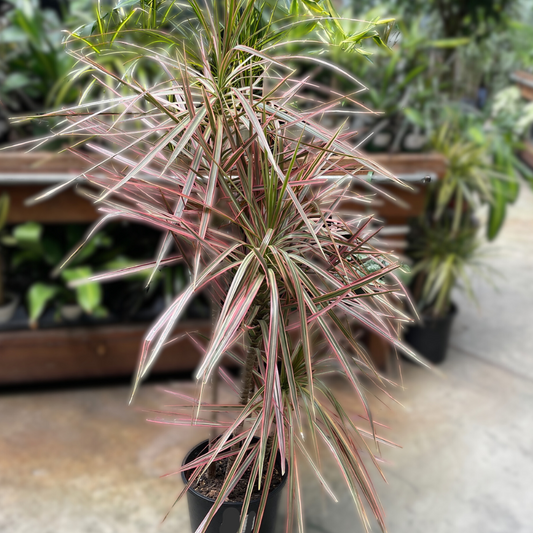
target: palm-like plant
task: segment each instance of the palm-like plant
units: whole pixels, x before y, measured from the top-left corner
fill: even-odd
[[[429,316],[438,317],[445,317],[450,311],[452,305],[451,296],[452,291],[459,283],[471,298],[475,297],[470,282],[473,271],[483,274],[483,264],[480,260],[479,242],[477,227],[472,221],[472,216],[470,212],[462,214],[460,227],[456,230],[452,229],[453,223],[450,215],[437,223],[426,220],[418,224],[413,235],[409,253],[414,262],[412,273],[414,280],[413,287],[413,295],[421,310]]]
[[[413,295],[420,308],[427,316],[446,317],[451,309],[451,291],[459,283],[473,298],[469,277],[473,272],[482,273],[479,250],[480,242],[476,212],[483,205],[490,207],[487,225],[487,238],[493,239],[501,228],[505,215],[506,204],[515,200],[518,190],[518,183],[511,161],[506,160],[504,169],[498,157],[501,153],[505,156],[507,147],[498,146],[498,151],[493,155],[487,147],[490,138],[484,136],[483,132],[471,126],[468,132],[474,139],[465,139],[457,115],[440,128],[432,138],[433,147],[447,158],[447,169],[443,178],[428,188],[425,211],[418,219],[413,221],[408,254],[413,261]],[[464,121],[463,129],[467,129],[468,122]]]
[[[398,307],[403,288],[393,275],[398,263],[370,245],[369,218],[347,209],[365,198],[349,190],[353,178],[368,182],[368,171],[388,173],[363,157],[348,141],[352,132],[325,130],[316,119],[336,107],[340,97],[298,110],[311,79],[296,80],[290,64],[300,58],[278,52],[292,29],[306,26],[311,40],[318,41],[338,24],[329,1],[278,2],[235,0],[202,4],[189,0],[187,7],[159,6],[152,19],[140,10],[125,16],[107,40],[86,38],[71,52],[81,65],[89,66],[95,79],[109,94],[105,99],[61,111],[67,123],[55,135],[77,136],[89,151],[80,154],[93,164],[84,175],[85,193],[95,201],[104,215],[90,234],[117,216],[159,227],[165,234],[154,262],[90,278],[102,280],[144,269],[156,270],[179,261],[187,263],[192,280],[150,329],[143,345],[134,386],[134,393],[165,345],[172,340],[172,330],[195,293],[209,289],[214,306],[215,324],[196,375],[201,385],[200,399],[171,412],[160,413],[154,420],[181,425],[208,425],[221,433],[211,441],[210,450],[184,468],[191,471],[186,490],[209,471],[214,461],[227,460],[225,479],[212,508],[197,530],[202,533],[247,469],[250,474],[239,531],[243,531],[253,486],[269,487],[277,457],[283,474],[288,475],[288,529],[295,521],[303,528],[298,451],[310,461],[322,484],[332,493],[316,465],[321,440],[336,460],[367,528],[366,502],[383,530],[383,513],[362,457],[365,453],[380,470],[370,442],[381,443],[360,379],[363,373],[381,387],[387,380],[379,375],[355,334],[354,323],[377,333],[416,359],[398,340],[398,331],[406,316]],[[228,405],[204,403],[205,390],[218,371],[222,356],[229,356],[243,366],[239,403]],[[121,49],[132,61],[153,62],[167,78],[154,86],[143,86],[132,76],[123,78],[106,69],[98,59]],[[358,427],[340,404],[325,378],[334,369],[347,378],[359,399],[369,427]],[[137,16],[152,40],[149,46],[130,45],[120,35]],[[349,48],[360,47],[360,40],[377,34],[374,29],[349,38]],[[263,490],[254,532],[259,530],[268,490]],[[300,57],[340,71],[317,57]],[[239,340],[245,344],[244,358],[233,348]]]

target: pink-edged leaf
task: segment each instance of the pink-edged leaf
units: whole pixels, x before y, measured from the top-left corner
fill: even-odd
[[[52,276],[56,276],[60,270],[64,268],[83,247],[96,233],[98,231],[110,221],[117,216],[113,214],[108,214],[101,218],[96,221],[89,229],[86,233],[82,240],[76,247],[72,252],[70,252],[66,259],[61,262],[60,266],[53,271]]]
[[[146,156],[132,169],[128,173],[122,180],[107,191],[100,197],[99,201],[101,201],[127,183],[130,179],[134,177],[152,162],[152,160],[160,155],[163,148],[169,144],[186,128],[187,129],[174,149],[171,156],[178,155],[189,140],[196,131],[198,125],[205,116],[206,112],[205,108],[198,111],[193,121],[187,116],[169,132],[165,135],[157,142]]]
[[[349,359],[344,350],[334,335],[331,329],[320,315],[317,319],[317,321],[329,345],[337,357],[359,397],[362,404],[369,419],[373,434],[375,434],[373,419],[371,413],[370,407],[357,377]],[[308,295],[305,295],[306,301],[311,310],[316,314],[317,312],[316,308]]]
[[[264,278],[263,274],[258,274],[252,285],[248,288],[244,288],[236,299],[234,305],[229,309],[227,314],[224,318],[220,318],[215,329],[211,343],[202,363],[197,372],[197,377],[201,376],[204,383],[208,380],[212,371],[227,348],[229,348],[236,332],[240,327],[263,282]]]
[[[200,238],[204,238],[207,230],[211,214],[209,207],[212,206],[214,199],[215,189],[217,182],[221,160],[221,155],[223,136],[224,131],[220,117],[217,124],[218,131],[216,136],[214,153],[208,180],[207,192],[205,198],[205,204],[208,208],[203,210],[200,225],[199,234]],[[198,245],[195,257],[193,277],[197,276],[200,260],[201,247]]]
[[[284,250],[280,250],[281,254],[285,260],[286,266],[292,278],[292,284],[296,293],[298,305],[300,332],[304,357],[307,373],[308,384],[310,396],[314,398],[314,388],[312,358],[310,338],[310,334],[307,320],[306,301],[305,293],[302,286],[302,282],[297,268],[289,255]]]
[[[94,281],[103,282],[145,271],[154,268],[155,262],[151,261],[147,263],[125,267],[114,271],[104,272],[82,279],[78,279],[68,283],[68,286],[74,288]],[[167,258],[167,259],[160,261],[159,266],[164,267],[171,265],[183,259],[181,255]]]
[[[270,429],[271,412],[274,405],[279,438],[284,440],[284,422],[281,410],[281,393],[279,381],[275,379],[277,371],[278,349],[280,320],[279,309],[280,308],[278,287],[274,270],[268,269],[268,280],[270,288],[270,318],[268,330],[268,337],[266,345],[266,372],[265,389],[261,433],[261,444],[259,457],[259,461],[261,469],[265,459],[266,447]],[[284,466],[285,456],[283,452],[281,459],[282,461],[282,469],[284,474]],[[261,480],[259,480],[259,489],[260,485]]]
[[[290,353],[289,342],[287,334],[287,328],[281,327],[279,331],[280,335],[280,340],[281,352],[284,364],[284,368],[289,388],[289,393],[291,402],[291,406],[295,416],[300,435],[303,435],[303,428],[300,410],[300,402],[299,402],[297,386],[295,378]]]
[[[305,445],[295,434],[295,439],[298,446],[301,451],[308,461],[312,468],[315,474],[326,491],[328,493],[335,503],[338,503],[338,500],[334,493],[322,475],[318,467],[316,466]]]
[[[156,322],[146,337],[143,346],[131,397],[129,402],[131,402],[141,380],[146,374],[155,361],[161,350],[168,336],[174,327],[177,320],[195,293],[224,272],[224,270],[215,271],[227,257],[233,253],[238,247],[238,245],[234,245],[214,260],[204,270],[198,279],[196,285],[190,285],[175,299],[173,303]],[[155,346],[152,346],[152,342],[157,338]]]
[[[262,492],[260,502],[258,507],[254,529],[254,533],[259,533],[269,493],[268,489],[271,485],[275,465],[277,460],[275,451],[278,447],[278,436],[276,433],[273,438],[272,452],[270,456],[264,480],[264,486],[265,488]],[[263,463],[259,462],[260,466]],[[259,479],[261,479],[260,475]]]
[[[197,177],[198,170],[203,154],[203,148],[198,148],[195,155],[187,176],[187,180],[183,189],[183,197],[179,198],[174,214],[175,219],[181,219],[186,206],[188,196],[190,195]],[[147,282],[147,286],[149,286],[161,262],[165,256],[172,240],[172,232],[167,232],[162,242],[153,271]]]
[[[241,103],[246,113],[246,115],[254,127],[254,132],[258,135],[258,139],[266,153],[268,158],[280,180],[283,184],[285,181],[285,176],[273,155],[265,135],[263,129],[256,116],[253,109],[248,102],[240,92],[235,90],[234,92]],[[295,194],[290,187],[286,189],[286,190],[312,236],[317,244],[319,249],[321,249],[321,245],[316,236],[312,226],[308,218],[306,213]]]

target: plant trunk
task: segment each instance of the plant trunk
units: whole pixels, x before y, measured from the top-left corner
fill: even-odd
[[[249,341],[248,350],[243,371],[242,386],[240,399],[240,403],[243,407],[247,405],[253,390],[253,373],[262,337],[261,332],[261,327],[259,323],[260,318],[256,317],[252,322],[249,334]],[[228,476],[229,472],[233,465],[235,458],[233,456],[228,459],[226,467],[226,476]],[[238,435],[242,430],[244,426],[244,420],[237,428],[233,435]],[[232,450],[235,451],[239,450],[239,444],[235,444]]]
[[[243,374],[243,380],[241,393],[240,400],[240,405],[246,406],[249,400],[251,393],[253,374],[255,364],[256,356],[256,348],[251,346],[247,355],[244,369]]]
[[[243,407],[247,405],[251,392],[253,380],[253,373],[256,357],[256,349],[250,346],[247,355],[243,375],[243,384],[241,392],[240,403]],[[229,472],[233,465],[235,458],[236,457],[232,456],[228,458],[226,466],[226,476],[228,476]],[[242,430],[244,426],[244,420],[237,428],[234,435],[238,435]],[[239,451],[239,444],[235,444],[232,449],[232,451]]]
[[[211,404],[214,405],[218,403],[218,395],[219,381],[218,368],[214,369],[213,379],[211,393]],[[211,426],[209,444],[209,450],[211,450],[217,438],[218,434],[215,425],[217,422],[218,417],[216,411],[211,411],[211,422],[213,425]],[[216,473],[216,463],[214,460],[210,465],[208,469],[207,474],[208,478],[213,479]]]
[[[211,392],[211,404],[215,406],[218,402],[219,379],[218,364],[213,372],[213,376]],[[218,413],[214,410],[213,410],[210,417],[212,425],[210,430],[209,447],[210,451],[218,435],[216,424],[218,420]],[[212,326],[214,331],[217,322],[218,314],[218,310],[212,301],[213,308],[212,309]],[[216,463],[214,460],[209,467],[207,473],[208,478],[213,479],[216,473]]]
[[[273,434],[271,433],[267,439],[266,447],[265,452],[265,458],[263,466],[263,475],[267,475],[266,474],[271,453],[272,453],[273,441]]]

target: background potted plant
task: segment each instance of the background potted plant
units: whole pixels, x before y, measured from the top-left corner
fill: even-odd
[[[187,5],[144,3],[138,8],[99,19],[97,36],[73,35],[71,53],[79,63],[89,67],[106,98],[60,111],[67,124],[50,138],[73,135],[89,150],[81,155],[95,164],[83,174],[82,192],[96,202],[103,215],[87,238],[116,216],[159,227],[164,234],[156,260],[96,277],[100,281],[142,270],[153,272],[182,260],[188,265],[190,281],[151,328],[145,339],[133,388],[134,393],[171,337],[176,323],[196,294],[208,290],[213,304],[214,331],[203,345],[204,356],[196,374],[200,384],[200,397],[167,412],[159,412],[153,420],[179,425],[210,425],[214,431],[211,439],[188,454],[183,469],[194,531],[215,531],[227,526],[229,532],[269,531],[281,485],[288,483],[288,529],[304,527],[298,461],[305,456],[329,494],[335,498],[319,468],[319,440],[332,452],[366,528],[369,523],[366,505],[384,530],[383,514],[362,457],[363,453],[380,470],[372,445],[381,442],[361,381],[361,374],[383,387],[388,380],[379,375],[357,337],[358,328],[370,329],[413,358],[418,357],[397,339],[401,323],[409,319],[399,306],[403,288],[393,273],[401,265],[369,244],[374,233],[367,230],[371,218],[347,207],[364,201],[364,196],[349,189],[353,179],[375,190],[368,172],[394,177],[362,155],[348,142],[352,132],[341,127],[332,132],[315,120],[342,101],[334,92],[330,101],[319,100],[302,112],[302,93],[313,84],[311,78],[297,79],[291,66],[298,61],[311,61],[341,73],[356,84],[353,75],[317,57],[319,38],[357,53],[364,38],[382,42],[375,23],[367,23],[364,32],[347,34],[329,2],[308,1],[284,3],[227,0],[200,5],[190,0]],[[217,374],[228,377],[220,366],[223,356],[243,365],[238,403],[205,402],[205,394]],[[368,427],[356,426],[336,398],[325,377],[333,371],[345,377],[353,386]],[[135,78],[135,65],[152,61],[166,76],[153,86],[145,86]],[[101,64],[98,58],[114,54],[130,58],[128,74],[121,77]],[[298,41],[305,37],[317,48],[312,54],[282,54],[288,38]],[[143,47],[121,38],[129,32],[143,32]]]
[[[478,229],[470,213],[461,215],[462,223],[458,229],[452,230],[452,221],[448,215],[437,224],[426,221],[419,224],[413,232],[410,246],[407,250],[414,263],[411,273],[413,280],[411,286],[413,296],[422,314],[422,319],[420,323],[408,326],[404,337],[406,342],[433,363],[440,363],[445,359],[453,322],[457,309],[452,300],[452,290],[459,287],[466,291],[470,297],[474,297],[470,280],[473,270],[482,271],[483,266],[478,253],[479,244]]]
[[[62,259],[81,235],[77,226],[65,226],[62,231],[46,232],[40,223],[29,222],[12,227],[11,233],[4,235],[3,243],[10,248],[10,264],[12,270],[22,270],[32,281],[30,285],[24,288],[30,326],[34,328],[50,303],[54,303],[56,320],[76,321],[84,313],[100,319],[107,315],[107,310],[103,307],[101,287],[96,281],[77,288],[69,288],[67,284],[81,278],[86,278],[92,274],[90,262],[93,255],[100,249],[110,247],[112,243],[110,237],[102,233],[95,236],[70,264],[69,268],[55,273],[49,281],[41,281],[50,277],[51,271]]]
[[[380,150],[392,153],[432,150],[445,156],[446,144],[441,147],[433,142],[439,131],[446,127],[453,129],[455,137],[470,145],[476,144],[490,170],[485,179],[492,192],[490,220],[487,227],[488,239],[494,239],[504,219],[505,205],[516,199],[520,174],[529,180],[531,172],[521,164],[515,153],[522,148],[530,115],[527,106],[517,105],[515,93],[508,88],[509,76],[518,65],[527,63],[528,40],[524,35],[521,43],[517,43],[517,36],[523,33],[522,12],[519,2],[508,2],[503,6],[491,1],[458,6],[452,1],[436,2],[385,2],[376,7],[372,1],[367,3],[373,15],[392,12],[398,20],[397,31],[391,31],[391,51],[379,50],[371,62],[361,62],[361,72],[375,81],[369,91],[361,95],[362,102],[382,113],[355,115],[357,128],[372,132],[387,132],[384,136],[371,135],[363,146],[370,151]],[[351,60],[345,56],[339,57],[347,66]],[[413,170],[421,163],[413,158]]]
[[[485,270],[479,252],[482,230],[490,240],[495,238],[503,223],[506,205],[515,200],[518,190],[518,177],[513,168],[515,157],[511,152],[506,160],[501,153],[506,154],[501,144],[492,144],[488,138],[479,139],[484,130],[477,130],[470,124],[471,139],[467,141],[460,129],[466,128],[465,122],[452,115],[432,139],[432,145],[447,158],[447,171],[442,179],[428,187],[425,210],[411,225],[410,243],[406,251],[413,263],[410,284],[413,296],[422,314],[423,323],[407,327],[405,340],[432,362],[442,362],[445,356],[452,323],[456,310],[451,298],[453,288],[460,286],[473,298],[469,277],[474,273],[483,274]],[[482,206],[488,207],[488,216],[480,220],[478,214]],[[491,153],[492,145],[497,150],[495,154]]]
[[[426,195],[424,213],[411,221],[406,254],[414,269],[412,285],[415,300],[425,318],[423,323],[409,328],[406,338],[427,356],[441,360],[445,353],[453,313],[450,298],[452,287],[460,285],[466,288],[468,284],[459,280],[467,275],[469,268],[480,268],[478,249],[482,239],[494,240],[504,223],[507,208],[518,196],[521,177],[531,181],[531,172],[517,157],[516,152],[521,149],[530,119],[528,108],[516,100],[516,91],[508,88],[508,76],[515,68],[527,45],[515,46],[516,36],[511,28],[519,30],[521,23],[516,21],[518,4],[510,2],[500,9],[492,2],[455,7],[453,2],[391,3],[390,11],[398,15],[400,34],[392,34],[392,54],[381,53],[365,68],[382,90],[367,92],[365,103],[385,111],[384,115],[362,115],[358,122],[370,130],[389,129],[389,140],[380,148],[393,153],[412,150],[412,139],[425,140],[418,148],[441,154],[447,161],[447,170],[431,186],[424,189]],[[447,324],[442,330],[442,340],[435,342],[435,321]],[[428,349],[417,341],[419,335],[430,340]],[[367,146],[371,151],[378,148],[370,136]],[[487,207],[487,216],[479,210]],[[434,344],[442,348],[435,352]],[[386,3],[378,9],[386,9]]]
[[[65,54],[61,43],[62,39],[61,31],[64,25],[74,24],[79,25],[79,18],[69,16],[67,21],[62,21],[60,15],[54,9],[43,9],[36,0],[21,0],[17,2],[5,2],[0,17],[0,24],[2,35],[0,42],[0,99],[4,106],[4,113],[8,115],[25,114],[43,111],[54,105],[74,103],[79,96],[77,88],[71,83],[65,83],[65,77],[73,66],[72,58]],[[0,134],[0,143],[25,137],[29,135],[43,135],[47,130],[47,124],[36,122],[23,125],[22,129],[8,128]],[[73,6],[75,13],[83,13],[85,7],[76,1]],[[63,15],[67,15],[66,8]]]

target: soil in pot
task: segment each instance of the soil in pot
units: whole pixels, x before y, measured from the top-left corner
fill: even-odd
[[[216,472],[214,478],[210,479],[205,476],[199,479],[187,493],[192,533],[196,530],[211,508],[219,492],[225,476],[226,460],[217,461]],[[222,505],[213,518],[206,533],[237,533],[239,527],[240,515],[248,481],[251,471],[251,466],[245,473],[228,498]],[[274,533],[275,529],[276,517],[282,490],[287,480],[287,475],[282,476],[278,457],[274,471],[260,530],[261,533]],[[249,507],[244,533],[251,533],[254,527],[260,502],[262,491],[254,490]],[[183,463],[184,465],[192,461],[208,449],[208,441],[204,441],[195,447],[186,457]],[[188,482],[188,475],[192,472],[183,472],[182,477],[184,484]]]
[[[200,477],[192,487],[195,491],[209,498],[216,499],[222,487],[225,477],[227,458],[216,462],[216,471],[214,477],[210,478],[207,473]],[[228,497],[227,501],[232,502],[242,502],[245,497],[249,479],[251,475],[252,467],[250,466],[246,471],[234,489]],[[271,486],[270,490],[274,490],[277,486],[281,484],[282,480],[281,470],[278,465],[275,465],[271,482]],[[256,484],[252,494],[252,500],[259,499],[263,491],[259,491]],[[266,471],[263,475],[263,482],[266,475]]]
[[[450,337],[451,329],[457,310],[456,306],[452,304],[447,315],[443,317],[436,317],[429,315],[423,315],[423,323],[413,325],[408,327],[404,336],[404,340],[428,360],[434,363],[440,363],[445,359]]]

